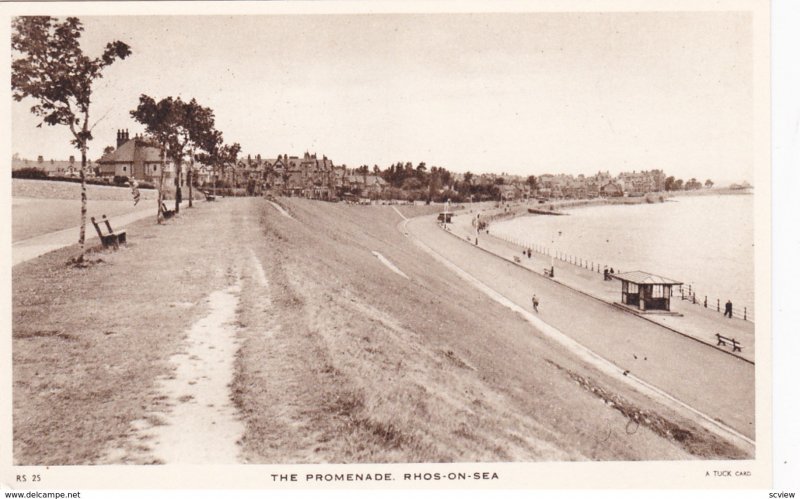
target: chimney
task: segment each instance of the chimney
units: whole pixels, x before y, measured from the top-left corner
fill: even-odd
[[[116,145],[117,149],[121,146],[126,142],[127,142],[127,131],[119,130],[117,132],[117,138]]]

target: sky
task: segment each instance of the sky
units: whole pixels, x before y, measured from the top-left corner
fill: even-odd
[[[657,168],[677,177],[734,181],[753,180],[754,128],[752,16],[744,12],[642,13],[391,14],[220,16],[122,16],[80,17],[86,28],[81,42],[86,54],[98,56],[106,42],[118,39],[132,46],[132,56],[109,67],[93,89],[92,121],[99,119],[89,157],[97,159],[105,146],[115,144],[116,129],[129,129],[131,136],[144,130],[129,117],[140,96],[194,98],[215,111],[217,127],[229,142],[240,142],[245,154],[273,157],[279,154],[301,155],[306,151],[328,156],[337,164],[387,166],[398,161],[440,166],[459,172],[518,174],[617,172]],[[66,127],[36,127],[38,120],[28,112],[33,100],[12,103],[12,151],[28,158],[65,159],[74,153]]]

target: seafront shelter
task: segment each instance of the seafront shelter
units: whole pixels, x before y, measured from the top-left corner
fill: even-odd
[[[453,213],[449,212],[440,212],[438,215],[437,220],[444,223],[451,223],[452,221],[452,217]]]
[[[621,281],[621,303],[629,307],[633,307],[642,312],[654,310],[668,312],[670,311],[670,301],[672,286],[684,284],[677,281],[641,271],[633,271],[617,274],[610,274],[609,277]]]

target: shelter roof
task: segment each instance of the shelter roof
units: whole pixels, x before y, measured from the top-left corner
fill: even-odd
[[[637,270],[628,272],[613,274],[609,274],[609,277],[623,281],[626,281],[641,285],[642,284],[654,284],[679,285],[684,283],[666,278],[660,276]]]

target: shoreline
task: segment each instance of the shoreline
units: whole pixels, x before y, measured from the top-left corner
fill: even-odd
[[[556,212],[566,209],[613,205],[631,205],[664,203],[677,201],[671,198],[680,197],[711,196],[753,196],[752,189],[739,189],[722,188],[718,189],[706,189],[687,191],[664,191],[648,193],[642,196],[624,197],[601,197],[590,199],[555,200],[542,203],[529,201],[495,202],[493,209],[481,211],[480,213],[488,213],[484,220],[488,219],[489,223],[501,219],[512,218],[519,216],[546,214],[560,214],[565,215],[569,213],[536,213],[529,210],[542,210]],[[501,209],[506,209],[509,211],[493,212]]]
[[[617,269],[617,272],[631,270],[636,270],[637,265],[621,259],[609,255],[586,258],[586,254],[594,254],[587,250],[587,242],[582,242],[580,247],[574,247],[561,252],[551,245],[527,239],[518,229],[507,234],[499,234],[492,231],[491,223],[506,222],[522,217],[549,216],[553,214],[570,215],[566,212],[558,213],[557,208],[589,208],[595,206],[604,206],[635,203],[607,203],[602,200],[594,202],[566,202],[559,206],[553,206],[555,213],[534,213],[526,204],[491,209],[473,216],[472,220],[456,222],[460,225],[469,224],[471,230],[462,229],[464,236],[488,236],[520,249],[527,249],[551,259],[569,264],[577,269],[588,268],[600,272],[602,268]],[[673,291],[680,297],[699,307],[713,309],[721,313],[721,305],[725,302],[723,294],[715,286],[701,285],[699,291],[695,285],[695,279],[689,277],[702,274],[683,271],[674,275],[684,276],[684,284]],[[745,293],[729,297],[734,299],[733,317],[754,323],[755,319],[754,299]],[[659,267],[651,264],[653,268]],[[483,224],[478,224],[479,219]]]

